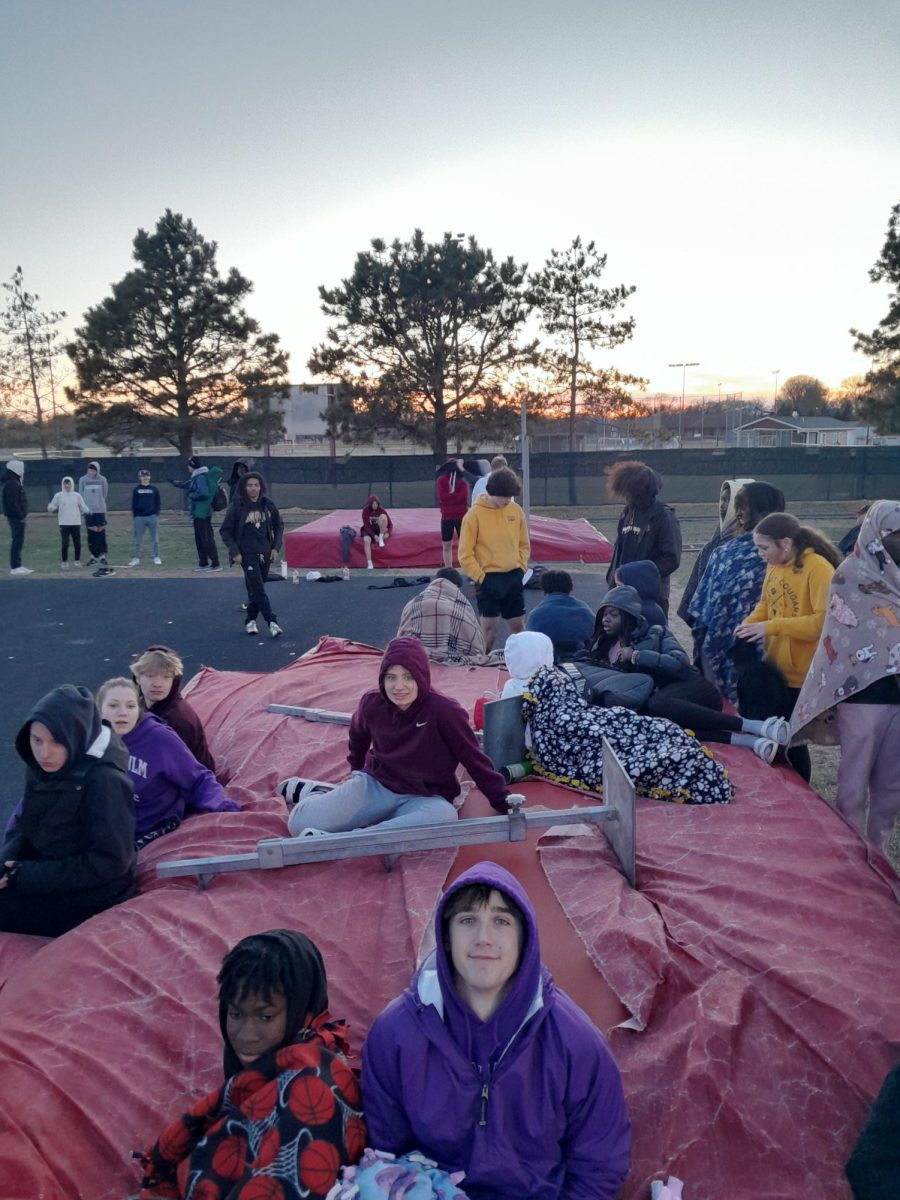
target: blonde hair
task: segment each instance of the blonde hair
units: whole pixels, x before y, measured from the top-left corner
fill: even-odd
[[[495,455],[491,461],[491,468],[494,470],[508,466],[508,461],[504,455]]]
[[[121,676],[106,680],[99,688],[96,695],[96,703],[98,710],[102,711],[102,707],[107,695],[113,690],[117,688],[129,688],[134,694],[136,699],[140,702],[140,697],[139,690],[133,679],[129,679]]]
[[[143,652],[131,666],[132,675],[136,678],[144,674],[157,673],[164,673],[182,677],[184,669],[182,660],[174,651],[167,649],[150,649]]]

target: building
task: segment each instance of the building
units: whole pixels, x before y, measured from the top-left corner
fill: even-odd
[[[845,421],[830,417],[790,417],[768,414],[741,425],[727,435],[726,444],[741,447],[788,447],[795,446],[842,447],[865,446],[871,442],[870,427],[859,422]]]

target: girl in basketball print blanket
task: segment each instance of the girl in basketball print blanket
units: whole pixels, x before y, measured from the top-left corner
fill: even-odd
[[[224,1041],[224,1083],[166,1129],[155,1145],[141,1156],[144,1175],[140,1197],[194,1200],[266,1200],[321,1200],[334,1185],[343,1166],[357,1163],[367,1142],[356,1077],[347,1063],[346,1025],[328,1015],[326,975],[318,948],[300,932],[277,929],[242,939],[225,957],[219,976],[219,1019]]]

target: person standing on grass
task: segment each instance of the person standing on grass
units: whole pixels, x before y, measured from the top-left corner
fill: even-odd
[[[617,569],[623,564],[643,560],[653,561],[661,574],[659,605],[668,620],[671,575],[679,568],[682,550],[681,530],[673,509],[661,503],[657,497],[662,485],[661,477],[644,462],[628,460],[615,463],[607,470],[607,489],[610,496],[624,501],[625,505],[618,522],[616,539],[606,578],[612,587]]]
[[[158,489],[150,483],[150,471],[145,468],[138,472],[138,483],[132,491],[133,538],[132,557],[128,565],[132,567],[140,566],[140,548],[145,531],[150,534],[153,559],[154,565],[161,565],[158,530],[161,499]]]
[[[271,638],[276,638],[284,632],[277,622],[265,589],[270,565],[282,549],[283,523],[277,507],[266,494],[266,483],[258,472],[248,471],[238,480],[234,498],[228,507],[220,531],[220,536],[229,550],[231,562],[242,567],[248,598],[245,620],[245,632],[250,635],[258,634],[257,617],[261,615],[268,625]]]
[[[463,521],[459,545],[460,566],[467,576],[474,580],[486,651],[490,652],[495,645],[499,617],[505,618],[510,634],[524,630],[525,607],[523,581],[530,551],[529,536],[522,509],[511,501],[522,492],[520,481],[511,469],[504,467],[492,472],[488,479],[485,494],[478,498]]]
[[[452,542],[454,530],[459,540],[462,521],[468,511],[469,503],[469,488],[464,475],[464,464],[461,458],[447,460],[439,469],[436,486],[440,517],[443,567],[452,568]]]
[[[90,553],[88,565],[102,564],[107,565],[108,547],[106,538],[108,481],[100,472],[99,461],[89,461],[86,473],[78,480],[78,491],[84,500],[88,508],[86,519],[88,544]]]
[[[88,512],[88,507],[80,494],[76,491],[73,478],[66,475],[61,482],[61,490],[56,493],[48,505],[48,511],[57,513],[61,539],[61,569],[68,569],[68,550],[70,540],[73,545],[74,567],[81,568],[81,526],[82,516]]]
[[[10,574],[22,576],[32,573],[31,569],[22,565],[22,553],[28,509],[27,495],[22,482],[25,468],[23,461],[16,459],[9,459],[3,476],[2,497],[3,511],[10,529]]]
[[[221,571],[218,553],[212,526],[212,502],[222,473],[219,467],[207,468],[198,456],[191,456],[188,460],[190,475],[187,481],[170,480],[173,486],[186,491],[193,524],[195,543],[198,555],[198,564],[194,571],[215,572]]]

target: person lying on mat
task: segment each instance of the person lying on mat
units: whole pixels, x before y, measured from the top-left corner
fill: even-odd
[[[746,746],[767,763],[773,762],[780,748],[787,745],[790,724],[781,716],[772,716],[762,720],[753,720],[722,711],[724,703],[721,693],[690,664],[687,655],[667,626],[648,625],[642,613],[642,599],[634,587],[619,586],[609,590],[601,603],[589,652],[590,663],[620,671],[623,678],[639,674],[651,677],[653,689],[637,710],[646,715],[665,718],[695,733],[700,740]]]
[[[202,722],[193,707],[180,693],[184,668],[181,658],[175,650],[163,645],[152,645],[142,652],[131,665],[131,673],[140,691],[143,707],[172,728],[199,762],[215,773],[216,766],[208,745]]]
[[[375,826],[390,829],[457,820],[454,800],[460,791],[456,770],[461,763],[497,812],[507,812],[507,792],[503,779],[480,748],[462,705],[432,688],[428,658],[422,644],[413,638],[395,638],[389,643],[380,665],[378,688],[363,695],[348,730],[351,778],[324,794],[297,797],[306,781],[296,777],[283,781],[278,790],[289,804],[296,802],[287,824],[294,837],[315,830],[334,833]]]
[[[219,975],[219,1022],[224,1042],[224,1083],[171,1124],[154,1145],[139,1156],[144,1173],[140,1198],[187,1196],[221,1196],[298,1197],[321,1200],[336,1183],[341,1166],[357,1163],[368,1140],[355,1076],[347,1062],[346,1024],[329,1018],[325,969],[317,946],[301,932],[277,929],[244,938],[226,954]]]
[[[134,794],[127,772],[127,753],[118,737],[103,724],[88,688],[62,685],[38,700],[15,739],[16,750],[27,766],[24,798],[0,851],[0,931],[56,936],[135,894]]]
[[[576,1197],[613,1200],[628,1172],[631,1133],[619,1071],[604,1038],[587,1016],[555,983],[541,960],[536,911],[519,882],[496,863],[484,861],[460,875],[439,900],[435,918],[435,948],[402,996],[394,1000],[374,1022],[363,1047],[362,1092],[372,1148],[397,1154],[419,1150],[445,1170],[465,1172],[461,1186],[471,1200],[572,1200]]]

